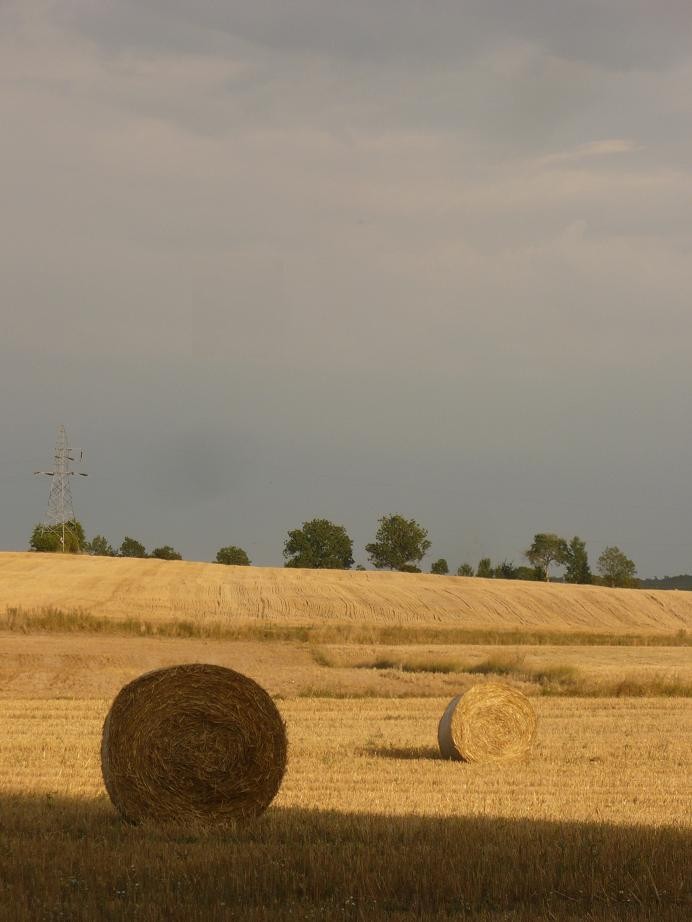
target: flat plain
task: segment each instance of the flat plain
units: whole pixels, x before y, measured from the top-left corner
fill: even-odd
[[[0,917],[19,920],[267,920],[271,919],[440,920],[465,917],[481,920],[681,920],[689,918],[691,705],[689,647],[678,638],[675,645],[367,643],[189,639],[84,632],[37,632],[24,629],[0,632]],[[118,818],[103,789],[99,764],[100,731],[112,697],[126,681],[156,666],[194,661],[220,663],[255,677],[274,695],[289,730],[289,766],[280,793],[263,818],[247,827],[220,830],[126,825]],[[482,766],[442,761],[436,747],[437,722],[452,693],[499,676],[530,694],[539,717],[539,733],[530,759],[515,764]],[[522,624],[509,595],[504,623]],[[93,601],[88,606],[95,616],[107,616]],[[583,628],[596,632],[602,626],[594,620]],[[28,605],[28,595],[10,603]]]

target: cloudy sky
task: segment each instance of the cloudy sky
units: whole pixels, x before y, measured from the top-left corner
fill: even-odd
[[[45,511],[49,486],[31,473],[49,464],[58,423],[84,451],[89,478],[75,483],[75,507],[88,532],[174,545],[188,559],[211,559],[220,545],[241,544],[256,564],[279,565],[286,531],[313,517],[328,517],[348,527],[360,562],[381,514],[397,511],[427,526],[433,545],[427,561],[444,555],[452,566],[484,556],[516,560],[538,530],[582,535],[595,559],[606,544],[617,544],[635,560],[642,576],[692,571],[692,8],[688,0],[350,0],[0,0],[0,421],[0,548],[21,549]]]

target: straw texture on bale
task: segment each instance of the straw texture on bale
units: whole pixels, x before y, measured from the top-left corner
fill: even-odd
[[[527,753],[531,747],[535,736],[537,720],[535,712],[528,698],[520,692],[503,683],[484,683],[473,686],[464,695],[453,698],[445,710],[438,727],[438,742],[443,758],[473,762],[501,762],[519,758]]]
[[[286,767],[287,745],[285,726],[271,697],[256,682],[233,670],[208,664],[187,664],[151,671],[125,685],[115,698],[104,723],[101,752],[102,773],[108,794],[119,813],[132,823],[146,820],[211,823],[215,825],[257,816],[265,810],[278,791]]]

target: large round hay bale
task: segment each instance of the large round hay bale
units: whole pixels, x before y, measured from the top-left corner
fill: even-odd
[[[536,714],[528,698],[520,692],[505,684],[488,682],[471,687],[464,695],[453,698],[445,710],[438,727],[438,740],[441,753],[444,758],[474,762],[501,762],[519,758],[528,752],[533,743],[537,722]]]
[[[271,697],[256,682],[231,669],[205,664],[185,664],[146,673],[124,686],[115,698],[104,723],[101,752],[102,772],[106,788],[119,814],[133,823],[146,820],[223,824],[231,820],[255,817],[265,810],[278,791],[286,766],[287,744],[284,723]]]

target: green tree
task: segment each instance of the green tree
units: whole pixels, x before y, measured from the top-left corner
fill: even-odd
[[[61,549],[61,541],[59,536],[55,529],[40,523],[34,527],[29,544],[31,550],[38,552],[59,552]]]
[[[476,572],[476,577],[487,578],[492,578],[494,575],[494,571],[491,559],[487,557],[481,559],[478,564]]]
[[[525,556],[534,567],[540,567],[545,573],[545,579],[549,582],[549,568],[552,563],[561,564],[565,563],[567,554],[567,543],[564,539],[553,533],[537,533],[534,537],[533,543],[525,552]]]
[[[85,548],[91,555],[98,556],[106,556],[111,557],[115,556],[115,551],[111,545],[105,537],[101,535],[95,535]]]
[[[387,568],[401,571],[407,565],[415,565],[421,561],[431,546],[428,536],[428,532],[413,519],[408,520],[398,514],[382,516],[379,520],[379,525],[374,542],[366,545],[365,549],[373,565],[378,569]]]
[[[458,567],[457,571],[457,575],[460,576],[473,577],[474,573],[473,567],[468,563],[463,563]]]
[[[412,573],[421,573],[422,569],[414,564],[406,563],[399,568],[399,572]]]
[[[494,568],[494,577],[498,579],[506,579],[510,580],[517,579],[517,569],[512,562],[505,560]]]
[[[61,524],[52,525],[38,524],[34,527],[30,540],[30,548],[36,552],[69,553],[80,553],[86,549],[87,545],[84,529],[78,520],[73,519]],[[64,548],[63,545],[63,534],[64,536]]]
[[[121,543],[118,554],[120,557],[133,558],[145,558],[147,555],[144,545],[138,541],[130,537],[126,536]]]
[[[245,550],[236,546],[228,546],[220,548],[216,555],[216,562],[222,564],[240,566],[249,566],[251,562]]]
[[[431,566],[431,573],[434,574],[444,575],[449,573],[449,568],[447,560],[442,557],[434,562]]]
[[[636,564],[624,554],[616,545],[612,547],[606,547],[598,559],[597,566],[605,585],[611,587],[622,587],[635,588],[638,584],[636,577]]]
[[[283,555],[286,561],[285,566],[295,568],[336,569],[349,569],[353,564],[353,544],[344,527],[325,519],[314,519],[303,523],[302,527],[288,532],[288,536],[284,546]]]
[[[150,557],[165,560],[182,560],[182,555],[169,545],[164,545],[153,550]]]
[[[589,565],[585,541],[574,535],[567,548],[564,562],[566,566],[565,577],[565,582],[575,584],[592,584],[593,578]]]
[[[545,571],[539,567],[517,566],[515,572],[515,578],[519,580],[534,581],[545,581]]]

